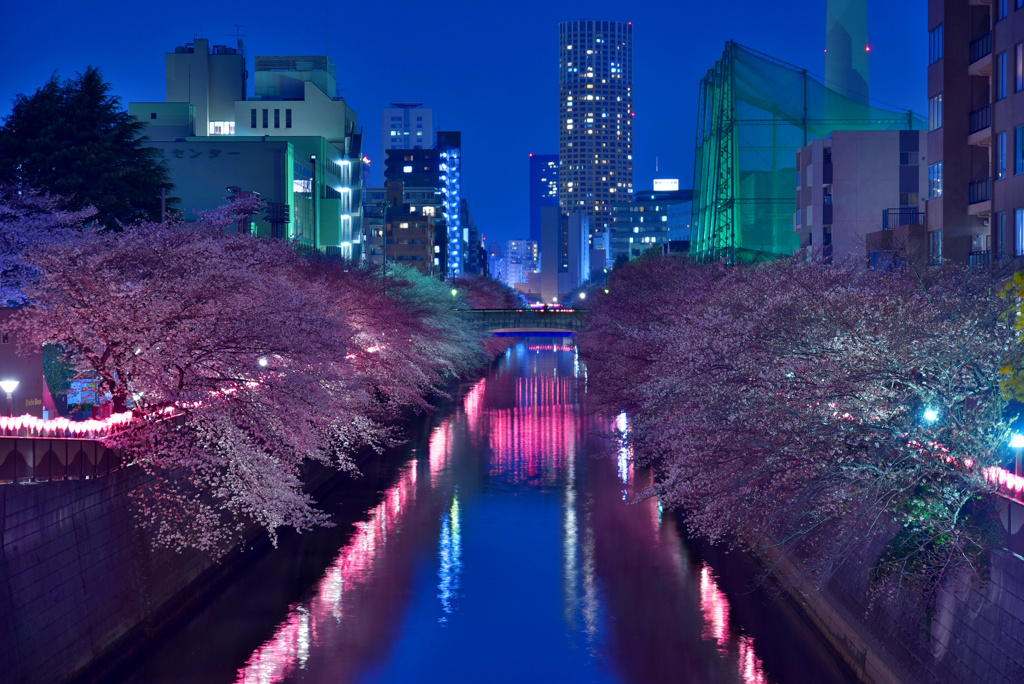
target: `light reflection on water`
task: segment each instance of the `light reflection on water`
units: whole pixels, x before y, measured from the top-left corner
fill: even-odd
[[[430,431],[425,448],[416,449],[330,562],[306,600],[294,604],[237,671],[236,683],[314,682],[515,681],[531,678],[547,681],[640,682],[659,680],[790,684],[809,680],[769,678],[758,640],[737,623],[731,604],[711,566],[702,561],[691,564],[672,515],[665,515],[656,497],[632,504],[635,494],[651,484],[648,472],[634,468],[629,451],[614,451],[600,434],[629,428],[626,415],[605,421],[581,411],[581,384],[586,372],[574,348],[556,351],[520,345],[486,378],[472,384],[455,410]],[[592,457],[604,449],[610,458]]]

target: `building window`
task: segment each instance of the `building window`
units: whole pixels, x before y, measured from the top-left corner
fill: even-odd
[[[942,230],[940,229],[929,233],[929,262],[933,265],[938,265],[942,263]]]
[[[996,87],[996,99],[1000,100],[1005,98],[1007,93],[1007,53],[1004,51],[997,56],[997,75],[998,79]]]
[[[937,198],[942,196],[942,187],[943,165],[942,161],[929,165],[928,188],[928,198],[931,199]]]
[[[151,115],[151,120],[153,120],[157,119],[157,114],[156,112],[152,112]]]
[[[1019,92],[1024,89],[1024,42],[1020,43],[1017,43],[1015,47],[1015,92]]]
[[[257,109],[251,109],[251,125],[250,127],[254,129],[257,128]]]
[[[1006,18],[1008,13],[1008,4],[1009,0],[997,0],[998,9],[997,20],[998,21]]]
[[[929,32],[929,64],[932,64],[943,58],[944,47],[943,24],[939,24],[938,26]]]
[[[1015,211],[1015,233],[1014,256],[1020,256],[1024,255],[1024,208],[1017,208]]]
[[[262,127],[265,129],[269,127],[269,109],[262,109]]]
[[[943,125],[943,93],[939,93],[934,97],[929,99],[929,131],[940,129]]]
[[[1019,125],[1015,127],[1015,174],[1019,174],[1024,173],[1024,125]]]
[[[919,203],[919,193],[900,193],[900,206],[917,206]]]
[[[286,117],[286,128],[292,128],[292,109],[285,109]]]
[[[996,180],[1001,180],[1006,178],[1007,172],[1007,139],[1006,132],[1004,131],[997,134],[996,145]]]
[[[280,128],[280,109],[274,109],[274,128]]]
[[[995,258],[1001,259],[1006,258],[1007,251],[1006,248],[1006,211],[996,213],[995,237],[996,241],[995,250]]]

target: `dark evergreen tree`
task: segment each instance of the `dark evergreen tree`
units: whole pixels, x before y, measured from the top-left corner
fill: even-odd
[[[67,209],[75,210],[91,205],[97,209],[96,219],[110,229],[119,230],[121,225],[144,219],[160,220],[162,190],[172,190],[168,170],[157,149],[146,147],[145,125],[121,109],[120,98],[110,94],[111,88],[96,67],[88,67],[83,74],[62,81],[55,75],[32,96],[18,95],[11,112],[0,129],[0,183],[9,183],[19,187],[31,187],[63,198]]]

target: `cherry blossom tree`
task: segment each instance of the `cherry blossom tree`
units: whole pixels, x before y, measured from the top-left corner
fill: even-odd
[[[151,486],[136,493],[143,520],[164,543],[216,552],[236,541],[247,525],[260,524],[272,534],[285,525],[301,530],[327,522],[301,487],[306,460],[354,471],[353,455],[361,448],[380,448],[393,440],[392,425],[406,408],[425,406],[424,395],[452,376],[468,371],[480,358],[479,338],[451,315],[450,295],[440,282],[432,286],[399,273],[386,288],[377,276],[345,262],[305,258],[285,243],[231,232],[231,226],[254,209],[246,197],[193,223],[138,224],[119,234],[87,229],[68,233],[59,241],[28,250],[25,260],[39,275],[24,288],[29,303],[17,318],[25,345],[56,343],[75,351],[81,370],[99,377],[118,411],[132,407],[135,419],[108,441],[154,475]],[[435,297],[440,287],[448,299]]]
[[[15,306],[23,304],[25,300],[22,287],[39,277],[39,272],[24,259],[33,246],[38,247],[60,241],[65,234],[79,231],[96,212],[90,208],[74,211],[60,209],[61,202],[57,199],[30,189],[21,190],[9,185],[0,185],[0,306]]]
[[[982,468],[1002,461],[1008,430],[999,369],[1021,353],[1007,316],[1010,303],[1001,294],[1005,284],[986,275],[951,267],[925,271],[867,272],[853,264],[829,266],[801,261],[785,261],[740,268],[691,264],[679,258],[641,261],[616,272],[609,295],[599,299],[580,347],[588,363],[591,390],[604,410],[629,413],[628,442],[638,462],[653,465],[658,478],[655,492],[665,504],[684,508],[690,529],[711,539],[794,553],[825,579],[860,545],[879,534],[891,539],[876,569],[880,588],[912,587],[929,596],[950,572],[961,568],[980,574],[998,529],[992,524],[993,504]]]

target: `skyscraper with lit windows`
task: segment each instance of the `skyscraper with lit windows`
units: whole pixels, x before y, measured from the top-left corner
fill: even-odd
[[[562,213],[583,212],[589,219],[591,238],[595,233],[611,229],[613,203],[628,201],[633,193],[633,64],[632,22],[580,20],[560,23],[560,64],[559,205]]]

